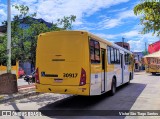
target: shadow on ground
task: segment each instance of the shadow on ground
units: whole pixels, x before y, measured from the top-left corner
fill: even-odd
[[[100,118],[105,118],[111,119],[112,118],[117,119],[121,119],[125,118],[124,116],[118,117],[113,116],[109,117],[104,116],[105,110],[107,114],[109,112],[107,111],[116,110],[130,110],[133,105],[138,97],[144,89],[147,86],[144,84],[135,83],[131,83],[128,85],[126,84],[122,86],[117,89],[117,92],[114,96],[110,96],[109,93],[106,93],[102,95],[98,96],[72,96],[55,102],[44,106],[38,109],[44,115],[50,117],[54,117],[62,119],[63,118],[84,118],[88,119],[89,118],[93,118],[92,116],[94,116],[94,118],[99,118],[99,117],[97,116],[101,116]],[[83,110],[88,110],[89,113],[88,113]],[[52,116],[54,115],[60,115],[58,116]],[[55,113],[59,112],[58,113],[58,114]],[[100,113],[102,112],[103,114]]]
[[[153,74],[155,75],[151,74],[147,76],[160,76],[160,73],[156,73],[158,74]]]

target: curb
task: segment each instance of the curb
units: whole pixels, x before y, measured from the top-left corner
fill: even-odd
[[[31,91],[35,89],[35,86],[31,86],[33,87],[30,87],[18,88],[18,92]]]
[[[18,86],[18,89],[28,88],[35,87],[35,84],[29,84],[31,85],[26,85]]]
[[[17,100],[25,98],[32,96],[39,95],[40,93],[35,91],[35,86],[31,86],[33,87],[20,88],[18,89],[18,93],[14,94],[0,95],[0,104],[1,104],[14,101]]]
[[[25,98],[32,96],[39,95],[41,93],[35,92],[29,92],[31,93],[23,94],[21,96],[21,94],[17,96],[12,96],[8,98],[2,99],[4,98],[0,99],[0,104],[1,104],[14,101],[17,100]]]

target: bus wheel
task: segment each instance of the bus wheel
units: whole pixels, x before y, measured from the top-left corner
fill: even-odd
[[[114,77],[112,80],[111,93],[112,97],[116,92],[116,79]]]
[[[152,75],[156,75],[156,73],[154,72],[152,72]]]

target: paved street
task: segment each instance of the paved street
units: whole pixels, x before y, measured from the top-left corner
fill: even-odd
[[[17,85],[19,86],[28,85],[28,82],[25,81],[24,78],[19,78],[17,81]]]
[[[49,93],[31,97],[24,99],[19,100],[5,104],[1,104],[0,106],[0,110],[7,110],[11,109],[12,110],[37,110],[41,112],[46,117],[37,117],[40,118],[53,118],[50,114],[42,110],[53,110],[57,109],[61,110],[61,109],[70,111],[71,110],[77,110],[75,109],[84,110],[160,110],[160,79],[160,75],[156,76],[152,76],[151,74],[147,74],[144,72],[139,72],[141,73],[135,73],[134,78],[134,79],[129,85],[125,85],[119,88],[118,87],[117,93],[113,96],[109,96],[109,94],[108,93],[101,96],[94,96],[90,97],[80,96],[72,96],[56,94],[49,94]],[[160,117],[151,117],[153,116],[148,117],[144,116],[138,117],[131,116],[125,117],[127,116],[116,116],[108,117],[100,116],[102,117],[94,116],[87,116],[89,117],[84,116],[80,117],[76,116],[71,116],[73,117],[55,117],[60,119],[63,118],[83,118],[88,119],[92,118],[117,119],[135,119],[139,118],[146,119],[151,118],[155,119],[159,119]],[[29,117],[16,117],[16,116],[12,118],[18,119],[31,118]],[[80,112],[78,113],[82,113],[84,112]]]

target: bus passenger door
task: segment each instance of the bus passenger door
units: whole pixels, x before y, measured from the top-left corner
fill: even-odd
[[[122,54],[120,54],[121,60],[121,74],[122,82],[120,83],[123,83],[124,77],[124,55]]]
[[[102,66],[101,79],[101,92],[104,92],[105,90],[105,53],[106,53],[105,49],[101,49],[101,58]]]

